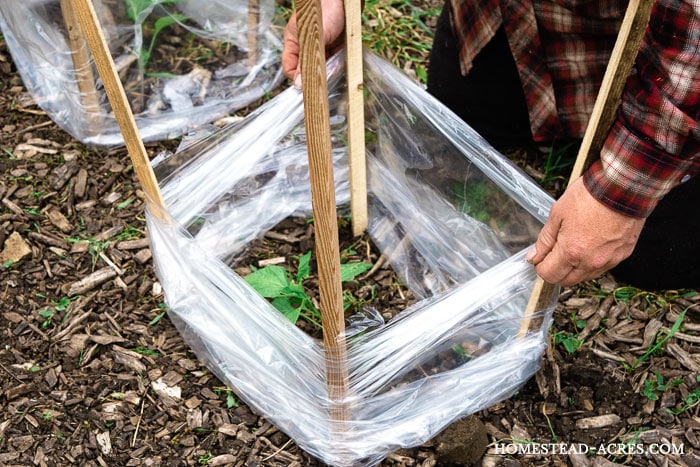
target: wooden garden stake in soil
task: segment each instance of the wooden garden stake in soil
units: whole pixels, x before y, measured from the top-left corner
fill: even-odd
[[[625,13],[604,77],[571,174],[568,183],[570,185],[581,176],[600,151],[615,117],[626,79],[635,60],[650,17],[653,0],[631,0]],[[534,313],[546,305],[554,291],[554,285],[547,283],[538,277],[527,305],[518,335],[522,337],[527,333]]]
[[[117,72],[91,0],[71,0],[72,6],[94,59],[95,63],[122,134],[136,174],[147,196],[147,202],[153,207],[154,215],[162,218],[167,210],[147,153],[139,134],[135,120]]]
[[[257,62],[258,56],[258,46],[257,42],[258,34],[259,17],[260,13],[259,0],[248,0],[247,42],[248,50],[248,64],[249,68],[253,68]]]
[[[330,417],[336,424],[336,431],[342,432],[342,422],[350,417],[342,400],[347,392],[348,378],[346,360],[346,347],[344,335],[344,319],[340,273],[340,256],[333,167],[326,71],[320,0],[299,0],[296,6],[300,52],[300,61],[311,188],[320,297],[326,364],[327,385],[330,403]]]
[[[363,57],[361,27],[361,3],[357,0],[346,0],[344,4],[346,24],[345,30],[346,40],[346,73],[348,100],[348,107],[347,111],[348,119],[348,151],[349,157],[351,209],[353,233],[357,237],[366,230],[368,223],[365,142],[364,100],[363,95]]]
[[[93,130],[101,124],[101,116],[95,78],[93,74],[92,67],[90,62],[89,51],[85,46],[85,40],[72,4],[70,0],[61,0],[60,5],[68,37],[72,60],[75,71],[75,75],[80,96],[80,101],[86,111],[89,129]]]

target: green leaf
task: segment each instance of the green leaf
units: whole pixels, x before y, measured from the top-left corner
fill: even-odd
[[[152,326],[158,323],[161,319],[166,313],[166,311],[164,311],[160,313],[149,322],[149,326]]]
[[[136,21],[141,12],[145,10],[152,2],[152,0],[127,0],[127,6],[126,8],[128,17],[133,21]]]
[[[238,402],[235,397],[233,393],[229,391],[227,391],[226,401],[226,405],[228,409],[230,409],[235,408],[239,406]]]
[[[643,386],[642,394],[647,398],[651,400],[658,400],[658,397],[655,391],[653,380],[649,379],[647,379],[644,383],[644,388]]]
[[[42,317],[47,318],[51,318],[53,317],[55,313],[54,310],[50,309],[45,309],[41,310],[37,313]]]
[[[291,303],[287,298],[283,297],[279,297],[272,300],[272,305],[284,315],[290,321],[295,324],[299,318],[301,310],[302,309],[293,307]]]
[[[63,311],[67,310],[71,303],[69,298],[65,296],[63,296],[55,306],[56,311]]]
[[[169,16],[165,16],[157,19],[154,24],[154,37],[159,33],[165,28],[180,21],[183,21],[187,19],[187,16],[180,14],[174,14]]]
[[[124,209],[134,202],[134,198],[130,198],[120,203],[116,206],[118,210]]]
[[[275,298],[283,295],[283,290],[290,285],[286,270],[282,267],[277,265],[270,265],[255,271],[244,278],[258,293],[267,298]]]
[[[303,255],[299,259],[299,263],[297,271],[297,282],[301,283],[303,280],[307,279],[310,275],[310,262],[312,253],[310,251]]]
[[[308,298],[308,294],[302,285],[297,283],[289,283],[289,285],[282,290],[280,294],[282,296],[286,296],[296,298],[300,300],[301,302],[304,298]]]
[[[363,262],[358,262],[356,263],[351,263],[341,264],[340,268],[341,278],[341,282],[349,281],[353,279],[358,275],[363,273],[372,268],[371,264]]]
[[[144,70],[151,57],[159,33],[165,28],[180,21],[184,21],[188,18],[184,15],[180,14],[174,14],[169,16],[165,16],[157,19],[154,24],[154,30],[148,49],[142,50],[141,57],[141,66]]]

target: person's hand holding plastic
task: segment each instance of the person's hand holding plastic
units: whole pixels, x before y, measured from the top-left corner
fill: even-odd
[[[588,191],[580,177],[569,187],[551,209],[549,217],[538,237],[534,249],[529,252],[527,258],[535,267],[537,274],[546,282],[567,286],[598,277],[626,258],[630,256],[637,242],[645,220],[624,215],[613,210],[594,198]]]
[[[342,0],[321,0],[323,36],[323,38],[327,53],[331,55],[341,48],[344,42],[345,13]],[[284,44],[282,56],[282,65],[283,71],[288,78],[293,79],[296,87],[301,87],[300,75],[299,58],[300,49],[299,46],[296,16],[296,11],[292,15],[285,29],[283,38]]]

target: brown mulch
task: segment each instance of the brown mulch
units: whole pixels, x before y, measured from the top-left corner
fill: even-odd
[[[0,39],[0,201],[0,249],[3,258],[0,274],[0,466],[150,466],[211,465],[262,466],[321,465],[285,435],[248,408],[197,360],[163,312],[163,293],[154,274],[143,216],[144,200],[125,149],[98,151],[85,147],[58,128],[31,99],[17,74],[4,41]],[[608,277],[561,292],[550,344],[542,363],[542,370],[513,397],[475,415],[491,444],[475,463],[482,465],[700,465],[700,295],[691,291],[654,293],[632,290]],[[537,454],[515,454],[498,450],[513,441],[594,445],[643,445],[642,452]],[[393,453],[382,466],[446,465],[441,444],[436,442]],[[268,238],[257,245],[265,256],[300,254],[290,247],[282,252],[275,250],[281,243]],[[148,145],[150,155],[176,147],[176,141]],[[654,444],[678,449],[678,453],[654,454],[646,449]],[[16,261],[8,261],[9,252],[19,253]],[[290,233],[280,226],[278,235]],[[396,307],[397,294],[389,294]]]

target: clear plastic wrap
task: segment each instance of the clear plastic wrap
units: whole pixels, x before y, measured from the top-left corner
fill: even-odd
[[[167,222],[149,212],[147,218],[157,272],[165,291],[171,319],[199,357],[248,404],[290,436],[302,448],[329,465],[373,465],[398,448],[421,445],[456,420],[511,396],[538,370],[557,296],[549,297],[547,308],[538,310],[527,335],[517,335],[537,276],[523,257],[539,231],[553,200],[482,138],[395,67],[377,56],[365,53],[365,102],[369,205],[369,233],[402,280],[421,299],[385,324],[375,312],[349,319],[346,333],[348,382],[344,403],[351,415],[344,421],[333,420],[326,382],[323,344],[292,324],[229,267],[250,242],[290,215],[310,215],[311,207],[301,93],[291,87],[235,125],[189,141],[176,153],[153,161],[168,209]],[[337,204],[344,206],[349,200],[348,172],[345,147],[345,111],[342,57],[333,57],[328,66]]]
[[[283,78],[280,59],[281,41],[278,28],[271,27],[275,3],[271,0],[255,1],[249,11],[247,0],[218,0],[214,2],[201,0],[153,0],[149,2],[137,2],[133,0],[95,0],[95,7],[143,140],[150,141],[172,138],[250,104],[281,84]],[[39,106],[65,131],[86,144],[105,147],[122,146],[123,140],[105,93],[67,0],[7,0],[0,2],[0,27],[24,84]]]

